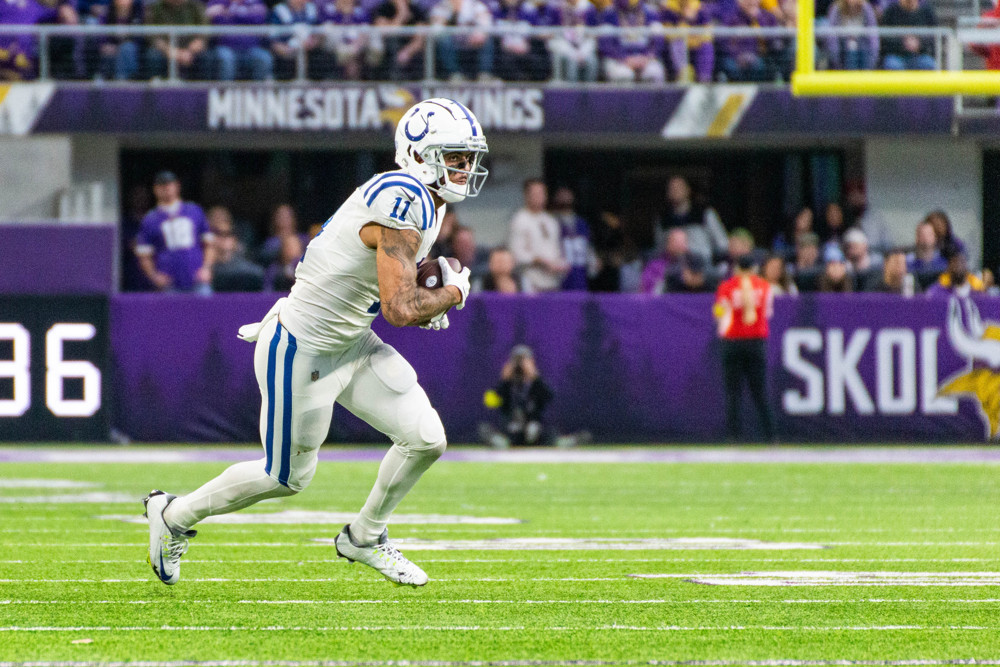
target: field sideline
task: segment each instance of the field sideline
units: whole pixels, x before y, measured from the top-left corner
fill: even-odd
[[[432,578],[424,589],[396,588],[366,568],[338,560],[329,541],[365,500],[384,448],[325,448],[316,478],[306,492],[203,524],[183,563],[181,583],[171,588],[158,583],[146,564],[141,499],[150,488],[187,492],[235,461],[259,456],[260,448],[0,446],[0,666],[197,665],[257,666],[510,665],[885,665],[1000,664],[1000,450],[976,447],[598,448],[501,452],[455,447],[432,468],[399,510],[389,534]]]

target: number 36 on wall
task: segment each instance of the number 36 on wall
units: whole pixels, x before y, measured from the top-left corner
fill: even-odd
[[[101,371],[89,361],[64,359],[64,342],[69,341],[90,341],[97,333],[96,327],[89,323],[56,323],[45,334],[45,395],[46,405],[53,415],[60,417],[91,417],[101,408]],[[11,398],[0,398],[0,417],[18,417],[25,414],[31,406],[31,333],[19,323],[0,323],[0,341],[11,341],[13,348],[10,358],[0,360],[0,381],[10,377],[13,382],[12,394],[4,392]],[[82,380],[82,395],[78,398],[66,398],[65,380]]]

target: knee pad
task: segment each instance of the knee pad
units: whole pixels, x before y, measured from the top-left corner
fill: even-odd
[[[444,428],[437,411],[425,402],[423,409],[414,406],[414,414],[408,415],[404,422],[411,425],[402,436],[396,444],[401,448],[415,455],[437,459],[443,454],[447,446]]]
[[[289,495],[297,494],[308,486],[316,472],[318,456],[316,450],[306,451],[296,451],[294,447],[290,458],[290,472],[288,476],[287,484],[281,485],[290,491]],[[271,478],[278,482],[278,471],[272,467]]]
[[[447,446],[444,429],[443,425],[437,412],[433,407],[425,410],[421,417],[418,429],[420,436],[419,444],[423,453],[436,459],[440,457],[444,452]]]

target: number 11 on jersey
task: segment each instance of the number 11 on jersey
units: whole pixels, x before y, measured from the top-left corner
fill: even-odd
[[[403,201],[403,197],[397,197],[395,200],[395,204],[390,216],[390,217],[404,222],[410,206],[412,202],[411,200],[407,200],[401,212],[398,211]]]

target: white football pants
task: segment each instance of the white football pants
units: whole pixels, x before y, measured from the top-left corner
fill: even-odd
[[[294,336],[273,317],[262,329],[256,344],[254,366],[262,397],[260,432],[265,451],[265,459],[236,464],[197,490],[172,502],[163,515],[169,525],[178,530],[186,530],[205,517],[235,511],[266,498],[291,495],[305,489],[315,473],[319,449],[328,433],[335,401],[389,437],[394,443],[380,465],[376,483],[358,517],[351,524],[351,534],[360,544],[374,543],[384,529],[393,510],[429,466],[445,451],[446,443],[443,425],[418,382],[411,364],[370,330],[347,349],[331,354],[315,354],[299,349]]]

